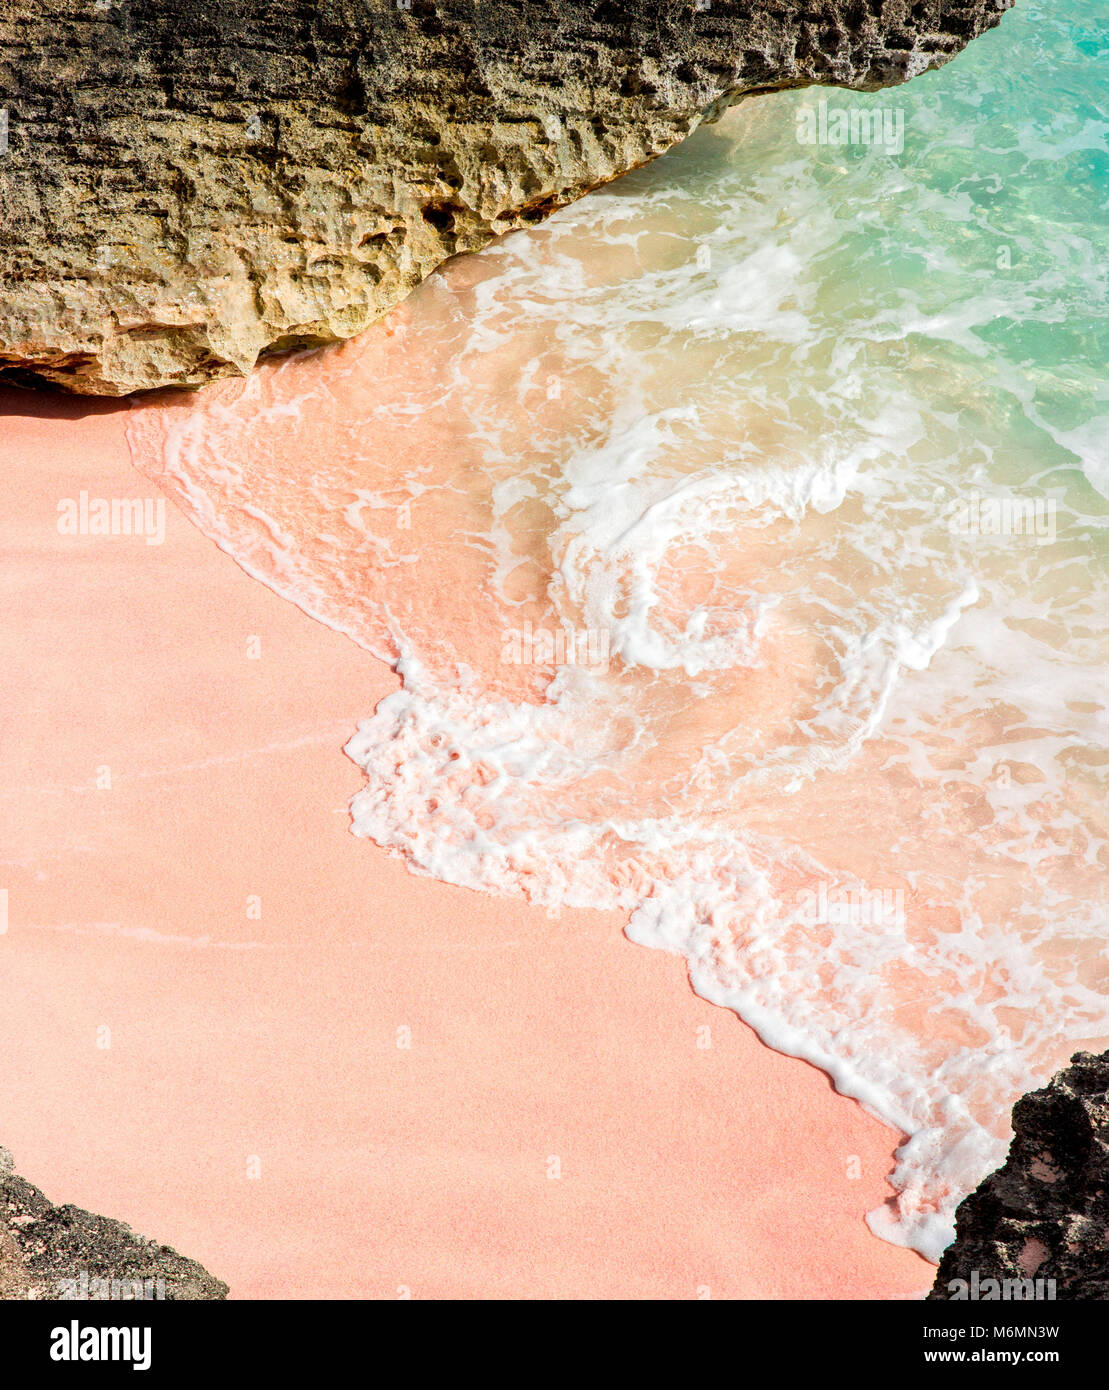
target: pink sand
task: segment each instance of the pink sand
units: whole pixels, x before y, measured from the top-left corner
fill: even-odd
[[[59,535],[56,522],[61,498],[153,496],[128,459],[122,407],[1,392],[4,511],[4,869],[10,928],[0,939],[4,1073],[0,1141],[50,1197],[111,1215],[201,1261],[239,1297],[696,1298],[895,1298],[918,1296],[933,1278],[926,1262],[871,1237],[862,1215],[890,1195],[884,1179],[898,1136],[834,1093],[822,1073],[765,1049],[747,1027],[693,995],[681,960],[629,944],[617,915],[569,911],[556,921],[537,910],[423,880],[349,832],[346,805],[362,778],[340,747],[395,681],[391,672],[245,575],[168,504],[166,542]],[[248,637],[261,637],[261,657],[248,658]]]

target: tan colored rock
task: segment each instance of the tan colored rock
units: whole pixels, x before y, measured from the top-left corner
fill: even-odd
[[[21,1256],[10,1231],[5,1226],[0,1226],[0,1300],[12,1300],[28,1297],[31,1284]]]
[[[0,15],[0,226],[0,377],[109,396],[249,372],[260,354],[351,337],[399,302],[444,259],[541,220],[556,208],[660,154],[741,96],[819,82],[870,90],[897,83],[946,61],[1001,16],[1012,0],[646,0],[236,0],[9,0]]]

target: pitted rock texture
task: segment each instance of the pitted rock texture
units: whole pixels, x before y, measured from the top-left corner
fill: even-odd
[[[0,1147],[0,1300],[125,1301],[164,1299],[168,1301],[223,1300],[228,1295],[227,1285],[209,1275],[199,1264],[158,1243],[144,1239],[122,1223],[69,1206],[53,1206],[39,1190],[14,1173],[11,1154]]]
[[[819,83],[869,90],[893,85],[945,62],[1000,18],[1010,0],[385,0],[6,0],[0,18],[0,239],[0,377],[108,396],[248,372],[260,354],[349,338],[394,306],[447,257],[541,220],[562,205],[652,159],[745,95]]]
[[[1044,1088],[1024,1096],[1013,1109],[1014,1136],[1006,1163],[960,1204],[956,1218],[956,1239],[943,1256],[930,1300],[951,1299],[950,1281],[969,1281],[977,1270],[979,1287],[986,1279],[1054,1281],[1056,1300],[1109,1300],[1109,1054],[1080,1053]]]

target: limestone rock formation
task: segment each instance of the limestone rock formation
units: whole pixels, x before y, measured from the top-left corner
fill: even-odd
[[[200,1265],[157,1243],[144,1239],[122,1223],[69,1206],[53,1206],[39,1190],[14,1173],[11,1154],[0,1147],[0,1299],[49,1300],[121,1299],[222,1300],[227,1296],[228,1286],[208,1274]]]
[[[943,63],[1000,18],[1010,0],[484,0],[13,0],[0,8],[0,378],[108,396],[248,372],[260,354],[351,337],[396,304],[443,260],[521,227],[655,157],[742,96],[818,83],[869,90],[895,84]]]
[[[1109,1054],[1079,1053],[1046,1087],[1023,1097],[1013,1109],[1014,1136],[1006,1164],[982,1183],[957,1209],[955,1241],[943,1255],[930,1300],[950,1300],[952,1280],[970,1281],[976,1272],[979,1289],[987,1279],[1045,1281],[1053,1280],[1056,1300],[1109,1300]]]

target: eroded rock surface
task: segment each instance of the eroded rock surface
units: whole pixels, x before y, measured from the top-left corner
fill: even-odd
[[[348,338],[392,307],[447,257],[519,228],[660,154],[742,95],[818,83],[869,90],[898,83],[946,61],[997,20],[1013,0],[600,0],[8,0],[0,12],[0,376],[109,396],[249,371],[260,353]]]
[[[15,1174],[11,1154],[0,1147],[0,1299],[71,1300],[222,1300],[228,1295],[227,1285],[209,1275],[199,1264],[158,1243],[144,1239],[121,1222],[91,1214],[73,1206],[54,1206],[38,1189]]]
[[[955,1240],[943,1256],[930,1299],[951,1299],[953,1280],[976,1281],[1044,1281],[1053,1280],[1056,1300],[1109,1300],[1109,1052],[1097,1055],[1081,1053],[1044,1088],[1024,1096],[1013,1109],[1014,1136],[1006,1164],[982,1183],[957,1209]]]

